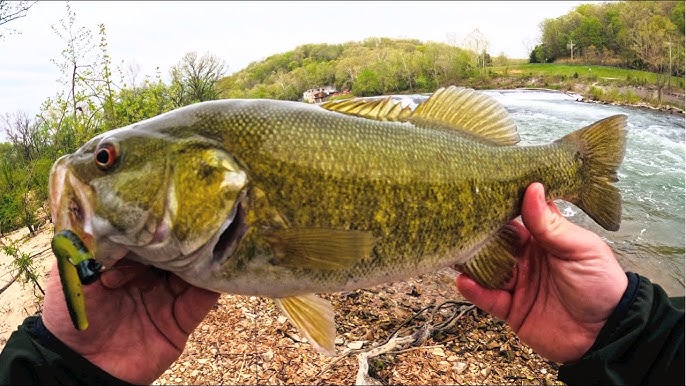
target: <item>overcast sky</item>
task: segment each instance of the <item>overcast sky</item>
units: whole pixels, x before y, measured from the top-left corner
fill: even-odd
[[[451,39],[459,43],[476,28],[489,40],[491,56],[503,53],[509,57],[528,58],[528,51],[540,36],[539,24],[545,19],[561,16],[585,1],[389,2],[168,2],[101,2],[78,1],[70,3],[76,15],[77,25],[87,26],[96,34],[100,23],[105,24],[110,54],[115,65],[137,63],[142,75],[155,73],[155,68],[159,67],[166,79],[170,68],[188,51],[209,52],[225,60],[230,74],[240,70],[250,63],[274,54],[287,51],[306,43],[337,43],[362,40],[369,37],[411,38],[427,41],[447,42]],[[0,28],[11,28],[21,33],[0,39],[0,114],[13,113],[20,109],[32,114],[37,113],[42,102],[64,88],[58,83],[59,71],[50,59],[59,59],[61,50],[67,45],[50,28],[66,16],[65,2],[39,2],[29,12],[27,17],[14,21]]]

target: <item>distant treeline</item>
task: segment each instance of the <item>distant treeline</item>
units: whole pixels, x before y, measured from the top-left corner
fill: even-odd
[[[597,5],[589,4],[580,5],[567,14],[553,19],[546,19],[541,25],[541,44],[537,45],[530,55],[530,63],[547,63],[564,61],[591,64],[607,65],[658,72],[667,72],[671,70],[672,75],[680,76],[684,74],[684,27],[685,1],[625,1],[623,2],[609,2]]]

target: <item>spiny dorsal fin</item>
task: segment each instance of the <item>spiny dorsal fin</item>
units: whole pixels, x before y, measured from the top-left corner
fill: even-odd
[[[358,262],[370,256],[376,240],[371,233],[362,231],[312,228],[290,228],[275,231],[268,233],[267,240],[272,247],[274,256],[272,263],[276,265],[295,268],[333,270],[350,268]]]
[[[369,119],[384,121],[392,121],[405,122],[412,114],[412,109],[408,106],[402,108],[400,102],[394,101],[390,98],[383,98],[385,99],[367,100],[351,99],[340,101],[334,101],[323,103],[320,106],[328,110]]]
[[[511,278],[513,269],[516,262],[514,255],[516,243],[518,235],[514,227],[508,224],[499,230],[489,243],[488,243],[471,258],[466,263],[455,266],[458,270],[467,274],[478,283],[485,288],[499,288]]]
[[[332,356],[336,354],[335,345],[335,336],[336,332],[334,318],[334,312],[330,302],[313,294],[274,299],[274,301],[279,308],[308,340],[319,352]]]
[[[504,146],[517,144],[520,139],[513,120],[503,106],[493,98],[474,90],[460,87],[452,86],[438,90],[425,101],[417,106],[409,121],[419,126],[426,125],[438,125],[464,131],[485,139],[492,144]]]

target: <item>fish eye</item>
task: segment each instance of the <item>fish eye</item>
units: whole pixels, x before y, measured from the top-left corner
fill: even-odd
[[[104,171],[110,170],[116,163],[119,157],[119,153],[116,145],[109,142],[107,142],[99,145],[94,154],[94,158],[96,166],[100,169]]]

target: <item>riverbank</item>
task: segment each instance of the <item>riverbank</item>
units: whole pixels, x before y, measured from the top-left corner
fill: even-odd
[[[566,77],[539,75],[515,76],[501,76],[494,72],[492,76],[467,80],[462,86],[483,90],[494,89],[513,89],[557,91],[580,96],[578,100],[582,102],[633,107],[668,113],[684,115],[686,110],[685,101],[685,94],[683,89],[670,88],[663,91],[662,102],[658,104],[658,96],[655,86],[647,85],[631,85],[619,83],[612,79],[608,80],[588,79],[583,78],[570,80]]]
[[[657,74],[651,72],[608,66],[555,63],[537,64],[522,63],[503,66],[488,67],[483,69],[475,76],[464,81],[461,85],[478,89],[548,89],[581,95],[584,102],[618,105],[635,107],[681,114],[686,110],[684,95],[684,77],[673,76],[663,85],[661,98],[658,94],[657,85]]]

